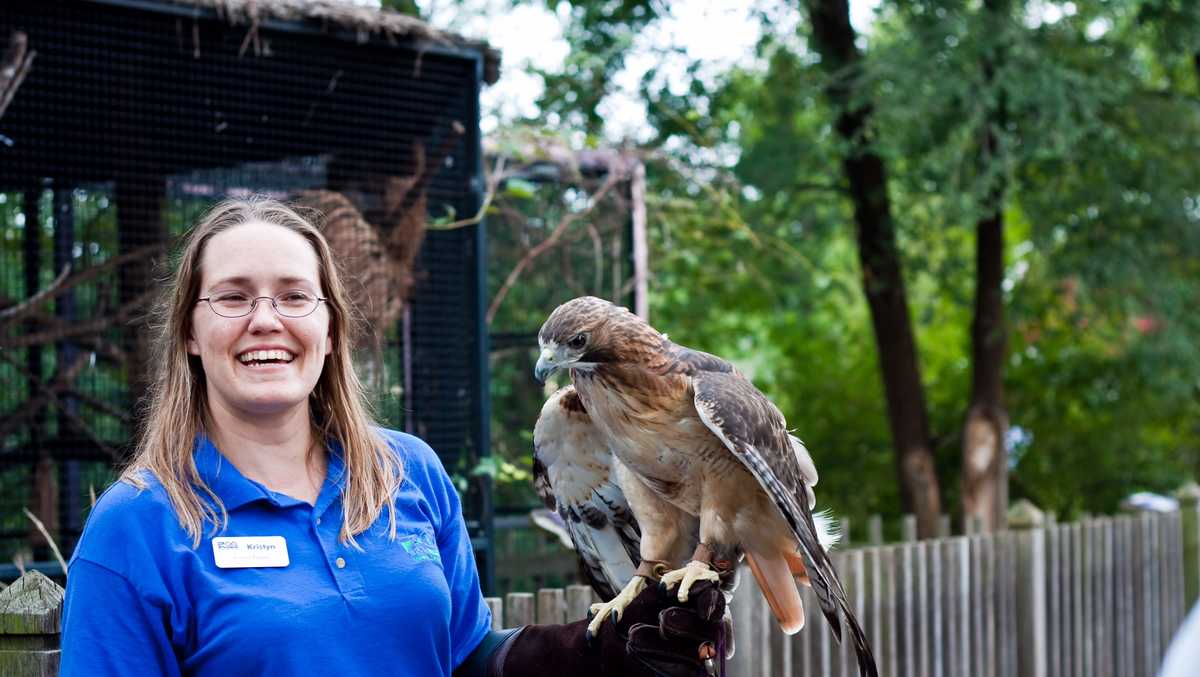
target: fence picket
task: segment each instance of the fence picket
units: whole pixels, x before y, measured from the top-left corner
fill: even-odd
[[[1061,529],[1050,520],[1048,515],[1047,526],[1045,530],[1047,554],[1046,573],[1047,631],[1047,674],[1058,676],[1066,674],[1063,664],[1062,619],[1062,601],[1060,595],[1059,569],[1061,565],[1062,552]]]
[[[567,621],[572,622],[586,618],[593,602],[593,592],[590,586],[584,585],[571,585],[566,588],[565,594]]]
[[[493,597],[485,597],[485,603],[489,608],[492,618],[491,627],[494,631],[503,628],[503,603],[501,598]]]
[[[540,589],[537,593],[537,624],[561,624],[566,622],[566,607],[564,589]]]
[[[901,674],[907,676],[916,676],[916,648],[913,634],[916,629],[914,609],[914,547],[910,541],[898,546],[896,565],[899,612],[899,654]]]
[[[1118,546],[1125,555],[1118,562],[1119,575],[1117,592],[1118,606],[1116,615],[1120,628],[1118,643],[1120,650],[1118,668],[1121,675],[1135,675],[1135,669],[1133,659],[1135,630],[1132,606],[1133,592],[1133,543],[1130,531],[1130,518],[1122,517],[1117,519],[1119,541]]]
[[[883,538],[882,517],[877,514],[868,517],[868,543],[875,545],[879,545],[883,543]]]
[[[1139,672],[1138,654],[1137,649],[1139,645],[1138,634],[1141,630],[1137,622],[1135,603],[1137,599],[1137,587],[1140,583],[1138,554],[1136,536],[1136,521],[1130,517],[1125,517],[1121,519],[1124,550],[1128,555],[1123,560],[1123,587],[1121,588],[1125,612],[1123,619],[1126,625],[1126,631],[1123,635],[1124,652],[1122,670],[1124,675],[1136,676]]]
[[[1114,607],[1115,583],[1113,555],[1114,557],[1113,542],[1114,526],[1111,520],[1104,520],[1100,527],[1101,584],[1101,605],[1100,618],[1104,625],[1101,634],[1099,643],[1101,648],[1099,670],[1100,677],[1116,677],[1113,652],[1115,642],[1115,612]]]
[[[883,587],[885,593],[883,605],[883,639],[882,646],[879,650],[882,656],[884,674],[888,677],[900,677],[900,660],[898,648],[898,631],[897,626],[899,618],[897,580],[895,568],[897,546],[880,548]]]
[[[984,579],[982,549],[982,536],[972,535],[969,539],[970,548],[971,586],[971,617],[970,621],[971,633],[972,674],[982,677],[986,671],[985,658],[983,616],[984,611],[983,592]]]
[[[1173,627],[1171,622],[1173,601],[1178,589],[1172,590],[1173,581],[1171,563],[1171,556],[1173,552],[1170,536],[1170,528],[1172,524],[1172,516],[1168,513],[1156,520],[1156,530],[1157,548],[1156,557],[1159,573],[1158,588],[1159,596],[1157,597],[1159,633],[1159,649],[1156,662],[1161,662],[1161,658],[1165,654],[1171,638],[1171,632],[1167,629]]]
[[[1091,519],[1078,526],[1081,546],[1081,554],[1079,584],[1081,592],[1081,617],[1082,641],[1081,654],[1082,675],[1095,675],[1094,652],[1094,631],[1096,627],[1096,615],[1094,605],[1094,547],[1091,541]]]
[[[942,569],[941,543],[934,541],[926,543],[928,563],[929,597],[929,610],[930,628],[929,637],[932,644],[931,659],[931,677],[945,677],[945,650],[944,633],[945,629],[944,606],[944,580]]]
[[[514,628],[534,623],[534,593],[509,593],[506,597],[504,605],[505,617],[505,627]]]
[[[1154,652],[1150,647],[1154,640],[1153,630],[1147,617],[1145,601],[1150,598],[1151,580],[1152,576],[1149,565],[1152,561],[1151,545],[1149,539],[1146,516],[1140,516],[1136,519],[1134,552],[1136,558],[1135,571],[1135,597],[1133,610],[1136,618],[1138,636],[1136,674],[1140,676],[1149,677]]]
[[[1175,613],[1172,618],[1172,628],[1178,628],[1185,620],[1188,610],[1185,599],[1186,582],[1184,572],[1185,554],[1183,536],[1183,514],[1181,512],[1171,515],[1174,525],[1172,532],[1174,540],[1174,549],[1171,558],[1173,565],[1173,583],[1170,589],[1178,591],[1173,597]]]
[[[972,644],[971,631],[973,618],[972,613],[973,604],[972,600],[973,580],[974,574],[971,568],[970,547],[970,538],[965,536],[959,538],[956,556],[956,566],[958,573],[959,588],[958,593],[958,609],[957,613],[960,655],[960,675],[967,675],[972,674],[971,669]]]
[[[882,659],[880,652],[883,645],[883,608],[882,601],[886,592],[882,585],[881,558],[880,552],[881,548],[875,547],[870,547],[863,550],[864,556],[864,567],[866,575],[866,582],[864,586],[866,614],[864,628],[876,653],[877,660]],[[884,669],[881,663],[880,670]]]
[[[1145,673],[1148,677],[1156,672],[1157,658],[1160,654],[1161,635],[1159,625],[1160,621],[1155,602],[1160,598],[1161,573],[1158,568],[1159,558],[1159,544],[1157,524],[1152,515],[1144,514],[1142,520],[1146,544],[1144,548],[1144,568],[1146,572],[1146,590],[1143,607],[1149,632],[1147,643],[1147,649]]]
[[[917,675],[929,675],[931,670],[930,663],[930,633],[925,631],[929,614],[929,605],[927,548],[928,540],[913,545],[913,559],[914,567],[913,580],[915,584],[915,589],[913,594],[914,608],[914,639],[916,654]]]

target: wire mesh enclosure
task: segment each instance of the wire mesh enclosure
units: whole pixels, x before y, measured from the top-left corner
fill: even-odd
[[[0,561],[49,558],[45,540],[20,510],[27,505],[69,556],[94,495],[113,480],[113,467],[128,453],[147,376],[148,335],[145,316],[167,271],[174,242],[216,199],[262,193],[326,211],[324,227],[375,337],[361,346],[363,369],[382,423],[418,434],[438,450],[450,471],[466,473],[488,449],[486,300],[483,227],[427,228],[429,222],[478,211],[483,191],[478,124],[478,90],[496,73],[496,57],[484,46],[438,34],[411,20],[384,14],[373,28],[370,13],[316,18],[267,9],[241,23],[201,2],[53,0],[7,7],[0,15],[0,48],[25,44],[17,65],[25,71],[6,108],[0,103],[0,459]],[[491,496],[484,477],[469,490],[466,511],[477,546],[486,557]]]

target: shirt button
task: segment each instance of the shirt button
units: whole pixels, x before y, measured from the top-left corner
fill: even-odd
[[[319,516],[315,521],[317,525],[320,525],[321,523],[321,519]]]
[[[346,561],[341,557],[337,557],[335,561],[337,568],[342,569],[346,567]]]

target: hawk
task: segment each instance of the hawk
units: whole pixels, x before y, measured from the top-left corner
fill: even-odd
[[[581,296],[556,308],[541,327],[535,377],[541,382],[558,370],[569,370],[574,390],[560,392],[547,403],[535,434],[535,454],[540,457],[548,487],[579,511],[578,525],[595,501],[580,487],[593,486],[600,475],[619,487],[641,532],[637,558],[628,557],[635,570],[612,600],[599,605],[589,630],[594,633],[611,612],[617,614],[656,577],[686,602],[689,588],[699,579],[717,582],[733,574],[744,557],[782,630],[790,635],[802,629],[806,617],[796,583],[812,585],[823,614],[839,641],[844,616],[863,676],[878,676],[872,651],[829,558],[812,511],[817,472],[805,447],[788,430],[782,413],[726,360],[675,344],[633,313],[599,298]],[[572,428],[579,441],[547,435],[550,402],[578,409],[589,424]],[[561,463],[563,448],[587,457],[592,479],[578,480],[587,474]],[[542,450],[555,446],[555,458]]]

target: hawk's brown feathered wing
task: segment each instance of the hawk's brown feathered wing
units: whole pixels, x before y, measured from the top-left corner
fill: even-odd
[[[819,539],[808,498],[810,491],[805,481],[803,469],[797,459],[782,413],[747,379],[735,371],[696,371],[691,375],[697,411],[705,424],[750,471],[780,510],[800,544],[806,567],[823,613],[839,641],[842,637],[839,610],[844,613],[859,657],[859,666],[874,666],[874,659],[864,632],[850,607],[845,592]]]

